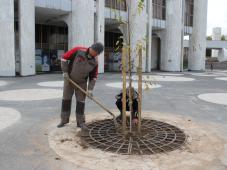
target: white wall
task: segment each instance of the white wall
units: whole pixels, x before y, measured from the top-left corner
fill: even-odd
[[[90,45],[94,43],[94,1],[92,0],[73,0],[72,3],[71,31],[72,35],[72,46],[76,46],[80,45],[89,47]]]
[[[219,49],[218,58],[218,59],[220,62],[227,61],[227,49],[221,49],[220,51]]]
[[[206,44],[207,16],[207,6],[208,2],[205,0],[198,0],[194,1],[194,10],[193,25],[193,29],[192,34],[190,38],[190,44],[188,62],[188,69],[192,71],[204,71],[205,69],[205,62],[206,48]]]
[[[14,33],[14,0],[0,0],[0,76],[15,76],[15,52]]]
[[[19,0],[19,36],[20,56],[20,65],[21,63],[20,70],[20,74],[23,76],[33,75],[36,73],[35,70],[35,7],[34,0]]]
[[[212,57],[218,57],[219,53],[219,50],[212,50]]]
[[[182,18],[182,13],[183,7],[182,0],[173,0],[169,1],[166,1],[166,29],[162,39],[164,41],[165,45],[163,49],[164,49],[164,55],[162,55],[162,65],[161,70],[168,71],[180,71],[181,69],[182,48],[182,31],[183,27]]]
[[[212,35],[212,40],[221,40],[222,32],[222,31],[221,27],[215,27],[217,28],[213,28]]]
[[[146,43],[145,39],[147,31],[147,16],[148,18],[146,11],[146,0],[144,2],[145,7],[143,9],[139,14],[138,9],[138,0],[133,0],[132,2],[131,0],[130,17],[130,27],[131,35],[130,33],[131,45],[131,53],[132,58],[134,61],[134,66],[133,71],[136,71],[136,69],[138,66],[138,54],[137,56],[138,51],[137,46],[138,48],[138,44],[142,44],[142,46],[146,49]],[[146,64],[146,51],[147,50],[143,50],[142,55],[143,59],[142,63],[143,62],[142,66],[143,68],[143,72],[145,72]]]
[[[221,39],[222,34],[221,36],[222,33],[220,32],[222,32],[220,27],[215,27],[217,28],[213,28],[212,35],[212,40],[220,41]],[[219,55],[219,50],[214,50],[216,49],[212,50],[212,57],[218,57]],[[221,52],[220,53],[221,55]]]
[[[147,21],[146,38],[147,36],[146,41],[146,66],[145,70],[146,72],[150,72],[151,70],[151,61],[152,45],[152,32],[153,16],[152,18],[153,12],[153,6],[152,1],[147,1],[147,17],[148,17]]]
[[[96,17],[97,15],[96,21],[95,36],[96,34],[95,39],[96,37],[95,41],[100,42],[104,45],[105,44],[104,40],[105,32],[105,1],[101,0],[96,0]],[[104,52],[98,56],[99,66],[99,73],[104,73]]]

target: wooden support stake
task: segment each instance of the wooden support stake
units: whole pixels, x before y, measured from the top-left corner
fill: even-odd
[[[128,88],[129,86],[129,92],[128,96],[129,98],[129,102],[130,118],[130,132],[132,132],[132,114],[133,110],[132,103],[133,105],[132,96],[132,67],[134,63],[132,63],[132,59],[131,52],[132,54],[131,43],[131,33],[132,35],[131,29],[130,18],[131,18],[130,14],[131,10],[131,0],[129,0],[127,1],[128,5],[127,3],[128,19],[127,29],[128,31],[128,68],[129,66],[128,70],[129,84]]]
[[[142,47],[140,47],[138,53],[139,60],[137,72],[138,76],[138,133],[141,133],[141,122],[142,106]]]
[[[126,71],[127,73],[126,65],[126,61],[127,51],[126,47],[123,47],[122,52],[122,74],[123,80],[122,87],[123,85],[122,90],[122,126],[123,132],[125,135],[126,129]]]

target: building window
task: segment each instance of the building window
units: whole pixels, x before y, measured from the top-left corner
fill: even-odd
[[[105,32],[105,54],[104,52],[105,59],[104,68],[105,72],[108,71],[120,71],[121,57],[121,52],[123,44],[121,37],[123,36],[122,33],[116,32]],[[119,42],[118,44],[117,46],[117,42]]]
[[[185,26],[193,26],[193,14],[194,4],[194,0],[185,0]]]
[[[127,9],[126,0],[105,0],[105,6],[110,8],[120,10],[127,11]]]
[[[68,48],[68,30],[66,26],[57,26],[51,25],[37,24],[35,25],[35,29],[36,55],[36,59],[35,57],[36,63],[36,71],[39,72],[60,71],[61,69],[61,60],[60,60],[62,56]]]
[[[36,39],[36,48],[45,49],[49,50],[50,49],[56,49],[63,50],[67,50],[68,46],[68,31],[67,27],[54,26],[48,25],[36,24],[36,35],[35,33]]]
[[[164,20],[166,19],[166,0],[152,0],[153,4],[153,18]]]

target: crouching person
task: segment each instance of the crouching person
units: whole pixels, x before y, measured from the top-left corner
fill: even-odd
[[[131,90],[132,88],[131,92],[132,96],[132,109],[131,114],[132,122],[135,126],[138,122],[138,93],[134,89],[132,86]],[[122,104],[123,92],[121,91],[115,98],[117,99],[116,104],[116,105],[118,108],[120,112],[120,115],[116,118],[122,120]],[[126,111],[130,111],[129,94],[129,86],[126,90]]]
[[[94,88],[98,74],[98,61],[97,56],[103,52],[103,45],[100,43],[94,43],[90,48],[82,47],[76,47],[72,49],[65,53],[61,61],[61,65],[63,73],[64,81],[64,86],[62,103],[61,114],[61,121],[57,127],[60,128],[69,122],[71,110],[72,97],[75,93],[76,101],[76,114],[77,126],[83,130],[87,130],[85,123],[85,103],[86,95],[78,89],[74,87],[69,83],[68,78],[70,78],[76,83],[83,89],[88,92],[89,95],[92,96],[92,92]]]

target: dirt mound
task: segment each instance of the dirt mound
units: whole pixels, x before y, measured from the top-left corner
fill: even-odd
[[[224,145],[227,144],[227,140],[224,136],[225,131],[223,131],[224,128],[217,124],[204,124],[196,122],[189,118],[178,116],[171,114],[144,112],[145,117],[165,122],[178,127],[184,131],[189,137],[186,146],[180,150],[173,151],[167,154],[160,154],[145,156],[135,156],[121,155],[104,152],[100,150],[90,148],[83,144],[77,134],[79,131],[76,127],[74,121],[64,128],[60,129],[50,127],[49,142],[50,146],[58,155],[67,160],[74,163],[78,168],[85,169],[93,169],[104,170],[108,169],[121,170],[152,170],[199,170],[203,169],[210,170],[223,170],[227,168],[227,163],[226,159],[227,153],[227,147]],[[97,118],[102,119],[108,118],[105,113],[93,113],[87,116],[89,122],[90,122]]]

